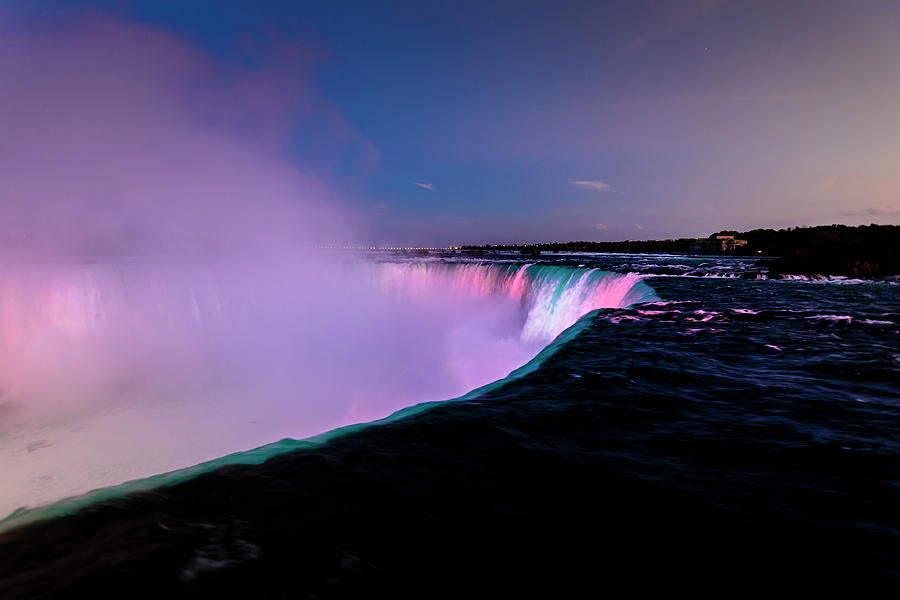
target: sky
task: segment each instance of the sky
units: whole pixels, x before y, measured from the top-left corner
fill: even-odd
[[[193,1],[161,0],[7,1],[0,4],[0,40],[7,39],[0,71],[7,94],[19,99],[5,104],[0,90],[0,125],[17,131],[0,150],[0,173],[50,172],[70,190],[82,186],[87,190],[73,201],[38,176],[19,175],[15,186],[0,183],[5,216],[34,224],[36,209],[8,209],[17,200],[64,215],[97,214],[97,194],[122,194],[133,213],[160,196],[179,198],[156,218],[179,219],[188,203],[205,215],[223,209],[238,220],[252,217],[258,189],[271,202],[292,204],[295,194],[317,197],[296,199],[299,212],[316,215],[307,231],[327,231],[336,243],[439,246],[454,244],[703,237],[718,230],[829,224],[900,224],[900,4],[896,0],[826,1],[643,0],[599,2],[413,2]],[[102,158],[82,161],[78,178],[55,164],[71,163],[79,150]],[[18,155],[15,146],[57,147],[70,149]],[[146,167],[146,147],[173,150]],[[114,189],[94,185],[112,170],[121,174]],[[160,179],[138,194],[128,187]]]

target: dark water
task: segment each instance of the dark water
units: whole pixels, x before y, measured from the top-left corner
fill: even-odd
[[[75,515],[31,523],[0,535],[0,598],[77,595],[312,598],[401,596],[596,597],[609,592],[696,590],[728,595],[743,591],[869,591],[898,588],[900,576],[900,286],[896,282],[770,281],[756,277],[752,261],[703,258],[558,255],[543,261],[647,274],[661,302],[590,313],[585,328],[534,371],[471,399],[439,404],[407,418],[362,428],[319,445],[277,456],[258,466],[228,466],[179,484],[93,504]],[[500,254],[487,259],[511,262],[519,257]]]

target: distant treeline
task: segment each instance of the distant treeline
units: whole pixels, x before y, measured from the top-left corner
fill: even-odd
[[[748,246],[754,252],[760,250],[762,254],[779,257],[768,262],[770,278],[779,274],[832,275],[844,275],[850,277],[864,277],[887,276],[900,274],[900,226],[874,225],[853,227],[841,225],[802,227],[781,230],[762,229],[735,234],[748,241]],[[728,235],[733,233],[728,232],[717,235]]]
[[[837,275],[870,277],[900,274],[900,226],[874,225],[856,226],[837,225],[780,229],[758,229],[742,232],[730,230],[713,233],[707,239],[713,239],[717,236],[730,235],[749,242],[727,254],[736,255],[771,257],[761,260],[773,277],[780,274]],[[689,253],[696,238],[681,238],[662,240],[603,242],[578,241],[574,242],[506,245],[462,246],[463,251],[478,253],[487,250],[513,250],[528,256],[544,252],[577,251],[635,253]]]
[[[489,250],[503,250],[518,251],[524,254],[536,254],[542,252],[576,251],[624,253],[653,253],[688,252],[690,244],[697,241],[693,238],[636,241],[602,242],[579,241],[573,242],[561,242],[515,245],[499,245],[465,246],[460,247],[465,251],[474,252]]]

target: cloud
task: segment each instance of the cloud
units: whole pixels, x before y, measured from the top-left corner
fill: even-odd
[[[646,228],[642,225],[637,225],[636,228],[638,230],[644,231],[643,230]]]
[[[414,185],[418,186],[424,189],[431,191],[436,191],[434,184],[430,183],[425,183],[415,182]]]
[[[606,225],[601,223],[597,223],[596,225],[595,223],[595,229],[601,231],[606,231],[609,229]]]
[[[606,183],[601,181],[591,180],[576,180],[571,182],[571,184],[577,186],[592,189],[596,191],[603,192],[613,191],[610,185]]]
[[[821,181],[821,186],[823,189],[827,189],[832,187],[836,185],[837,184],[837,180],[833,178],[828,178]]]
[[[880,207],[871,207],[853,212],[844,212],[840,214],[843,216],[900,216],[900,207],[896,206],[882,206]]]

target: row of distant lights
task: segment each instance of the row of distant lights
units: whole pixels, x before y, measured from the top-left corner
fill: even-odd
[[[458,250],[459,246],[439,247],[389,247],[367,246],[343,246],[342,249],[347,250],[364,250],[381,251],[386,250],[401,251],[420,250],[437,251]],[[337,249],[340,247],[334,246],[317,246],[316,249]]]

